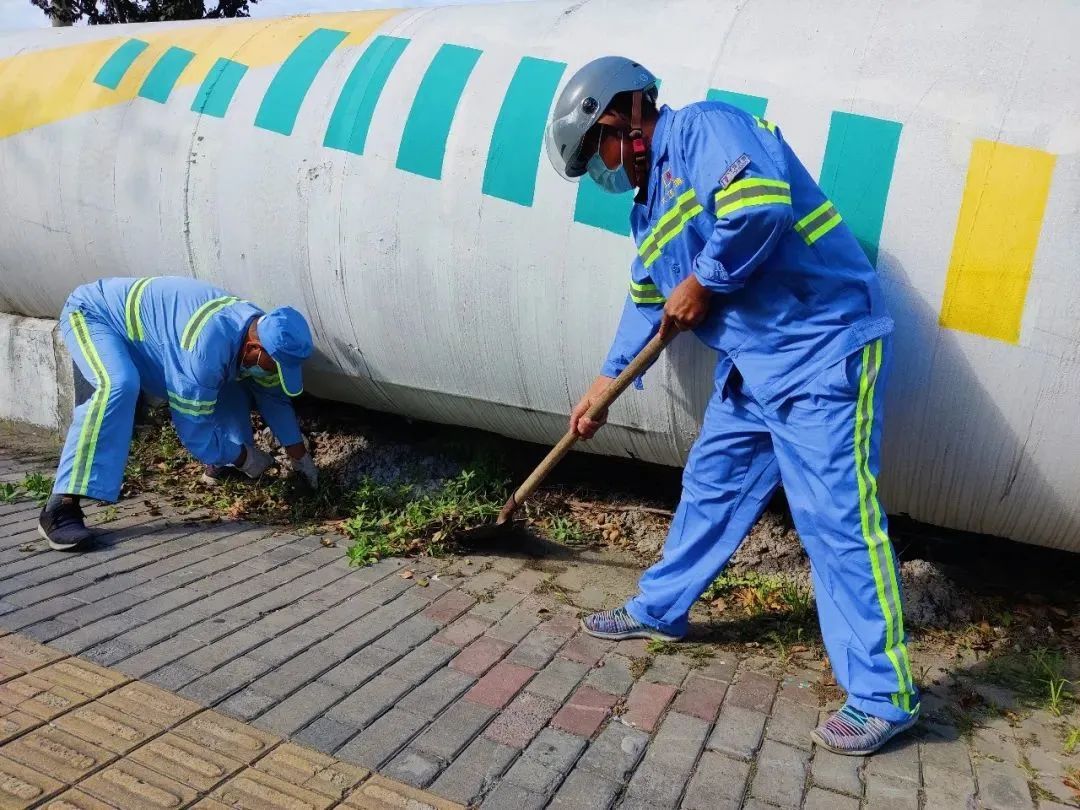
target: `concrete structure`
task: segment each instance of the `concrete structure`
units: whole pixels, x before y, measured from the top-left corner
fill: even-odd
[[[71,421],[75,394],[73,365],[55,320],[31,318],[0,313],[0,373],[4,382],[0,387],[0,425],[17,429],[24,426],[38,428],[59,438],[63,435]]]
[[[898,362],[891,389],[885,496],[889,508],[936,524],[1080,549],[1080,373],[1080,284],[1074,271],[1080,248],[1080,103],[1078,99],[1080,6],[1059,0],[1030,3],[1023,27],[1005,2],[956,7],[873,6],[849,0],[795,10],[786,1],[556,2],[19,33],[0,38],[0,311],[54,318],[72,285],[104,275],[192,274],[267,304],[295,303],[311,317],[320,349],[309,388],[317,393],[369,406],[546,442],[561,433],[569,407],[597,370],[624,296],[630,252],[625,199],[605,199],[590,185],[565,184],[542,162],[541,133],[551,99],[573,67],[608,50],[635,54],[663,78],[661,100],[677,106],[707,96],[727,99],[778,123],[877,263],[898,323]],[[621,404],[593,450],[678,465],[686,456],[710,382],[710,356],[685,341]]]

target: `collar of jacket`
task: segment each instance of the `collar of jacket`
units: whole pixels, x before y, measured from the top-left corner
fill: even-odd
[[[648,196],[645,203],[646,209],[651,210],[654,199],[654,190],[658,184],[659,173],[658,168],[667,153],[670,141],[671,125],[676,112],[666,105],[662,105],[659,110],[650,145],[650,166],[648,184]]]

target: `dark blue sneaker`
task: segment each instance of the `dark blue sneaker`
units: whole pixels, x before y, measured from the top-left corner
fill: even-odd
[[[73,499],[65,497],[55,504],[44,507],[39,517],[38,534],[48,542],[51,549],[61,551],[75,550],[80,545],[93,537],[93,533],[86,527],[81,506]]]
[[[639,622],[631,616],[624,606],[616,609],[591,614],[581,620],[581,626],[588,634],[599,638],[611,640],[622,640],[640,638],[668,641],[678,641],[679,637],[666,634],[656,629]]]

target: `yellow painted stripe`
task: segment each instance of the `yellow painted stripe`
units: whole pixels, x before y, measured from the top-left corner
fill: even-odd
[[[116,36],[71,46],[19,54],[0,61],[0,94],[4,111],[0,118],[0,138],[134,99],[154,64],[171,47],[183,48],[196,54],[177,82],[177,86],[200,84],[219,58],[227,58],[254,68],[281,64],[310,33],[319,28],[331,28],[350,32],[340,47],[357,46],[367,41],[384,22],[399,12],[390,10],[306,15],[272,20],[237,20],[168,28],[157,33],[143,28],[137,36],[149,44],[123,76],[115,91],[93,83],[93,78],[104,63],[131,35]]]
[[[940,318],[941,326],[1013,343],[1018,343],[1022,316],[1055,163],[1055,156],[1040,150],[979,139],[973,146],[946,283]]]

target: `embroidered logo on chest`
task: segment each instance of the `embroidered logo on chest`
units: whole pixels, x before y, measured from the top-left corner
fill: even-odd
[[[662,178],[662,193],[665,200],[675,199],[684,183],[683,179],[673,175],[670,169],[664,171]]]

